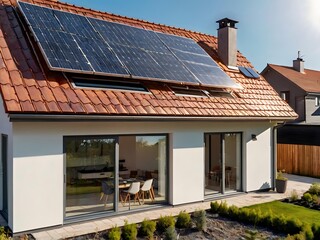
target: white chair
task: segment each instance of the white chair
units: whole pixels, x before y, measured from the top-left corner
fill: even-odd
[[[152,185],[153,181],[153,179],[150,179],[146,180],[140,190],[142,196],[143,202],[144,204],[144,199],[145,193],[149,193],[149,195],[152,201],[155,199],[154,193]]]
[[[129,210],[130,208],[130,201],[131,195],[134,195],[134,201],[135,203],[137,199],[139,203],[140,206],[140,203],[141,205],[139,196],[140,188],[140,182],[132,182],[128,190],[123,190],[123,193],[126,193],[126,197],[125,198],[124,203],[126,203],[128,198],[129,198]]]

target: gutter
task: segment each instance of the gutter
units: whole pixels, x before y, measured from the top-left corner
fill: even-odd
[[[45,121],[48,122],[58,122],[71,121],[75,122],[82,121],[219,121],[223,120],[234,121],[279,121],[294,120],[296,117],[238,117],[215,117],[183,116],[144,116],[140,115],[134,116],[121,116],[99,115],[59,115],[37,114],[9,114],[8,116],[11,122],[26,122],[24,121],[41,122]]]

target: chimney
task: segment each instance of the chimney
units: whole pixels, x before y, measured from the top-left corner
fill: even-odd
[[[235,68],[237,65],[237,29],[234,25],[239,22],[228,18],[224,18],[216,22],[219,23],[218,36],[218,54],[222,61],[227,67],[231,68]]]
[[[300,51],[298,51],[298,58],[295,60],[293,60],[293,68],[297,71],[301,73],[304,73],[304,61],[301,57],[300,55]]]

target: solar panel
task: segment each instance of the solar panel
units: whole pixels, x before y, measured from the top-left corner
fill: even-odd
[[[257,78],[261,77],[251,68],[247,67],[242,67],[240,66],[238,67],[241,73],[245,76],[249,78]]]
[[[257,74],[256,70],[255,72],[252,68],[247,68],[249,67],[245,68],[248,70],[246,71],[249,71],[253,78],[259,78],[261,77]]]
[[[179,82],[190,84],[198,84],[220,87],[239,87],[213,60],[196,42],[191,39],[174,35],[166,34],[93,18],[43,7],[19,1],[19,7],[35,36],[37,42],[51,70],[97,74],[112,76],[132,77],[139,79],[144,79]]]

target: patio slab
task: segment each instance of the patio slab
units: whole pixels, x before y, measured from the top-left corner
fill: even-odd
[[[44,236],[48,237],[49,236],[53,239],[62,239],[75,236],[97,232],[97,228],[100,231],[109,229],[116,225],[119,226],[123,226],[126,219],[130,223],[137,223],[142,222],[145,218],[150,219],[156,219],[165,215],[176,215],[181,211],[192,212],[197,209],[209,209],[211,200],[197,203],[187,204],[172,207],[170,206],[141,213],[131,213],[126,216],[122,215],[122,216],[109,217],[88,222],[83,223],[65,225],[58,228],[39,231],[35,231],[31,234],[37,239],[43,239]],[[289,196],[294,189],[300,196],[304,192],[309,189],[311,183],[320,181],[320,179],[313,178],[287,174],[288,179],[289,179],[286,193],[282,194],[273,191],[263,192],[252,192],[225,198],[219,198],[219,200],[225,200],[230,205],[234,205],[241,207],[282,199]]]

